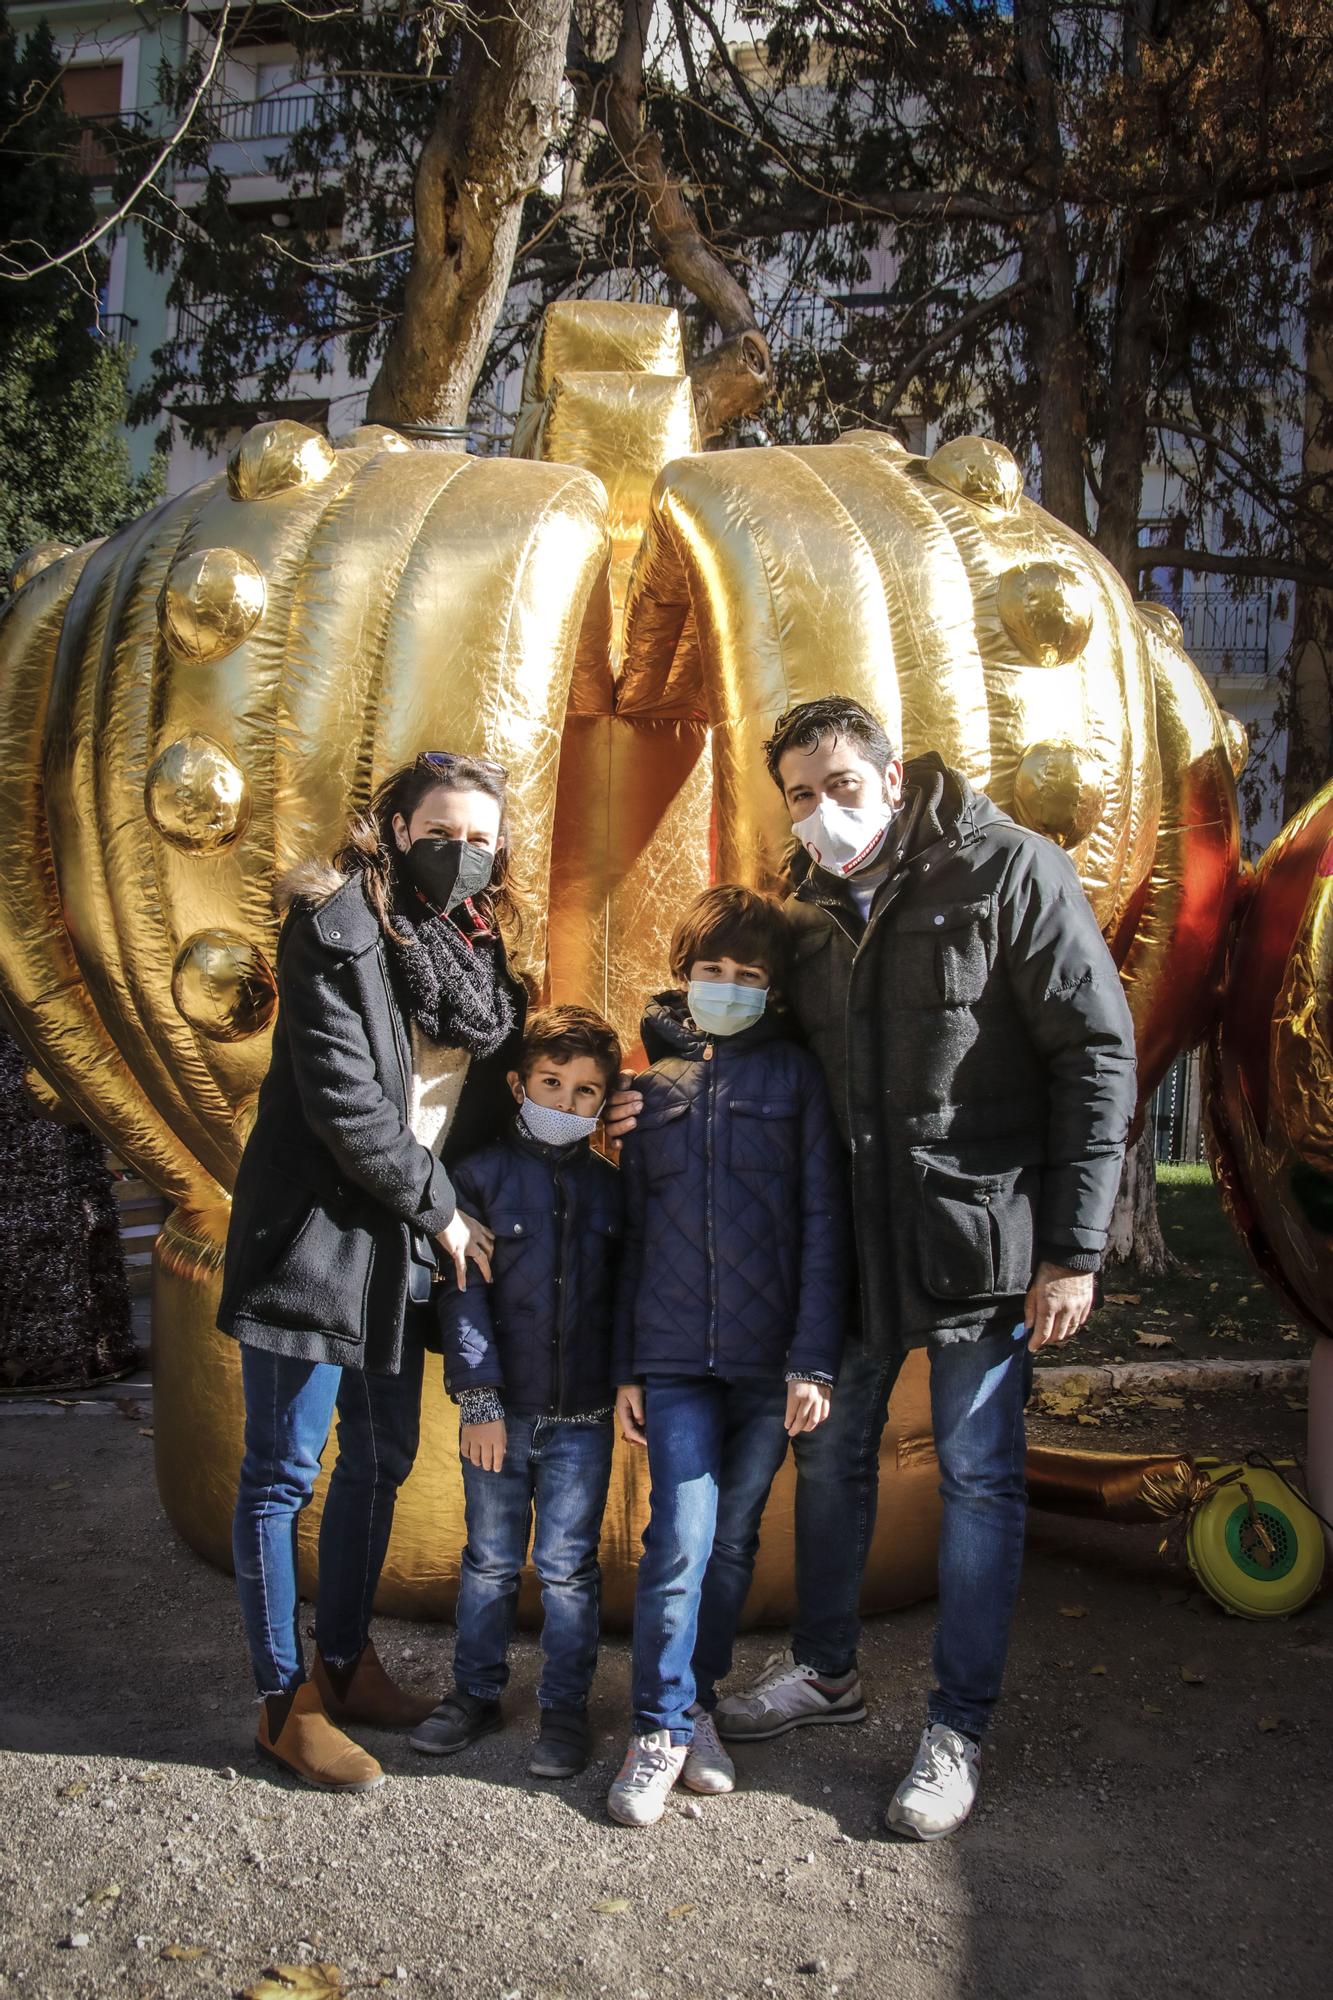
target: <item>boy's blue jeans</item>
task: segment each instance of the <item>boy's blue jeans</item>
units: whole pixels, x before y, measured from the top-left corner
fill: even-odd
[[[934,1651],[935,1686],[927,1702],[928,1720],[980,1736],[990,1719],[1000,1691],[1022,1561],[1026,1510],[1024,1409],[1032,1375],[1025,1331],[1021,1328],[972,1341],[932,1342],[929,1352],[932,1417],[943,1507],[939,1554],[939,1614]],[[889,1399],[904,1357],[871,1356],[860,1342],[848,1342],[826,1424],[794,1441],[798,1477],[795,1514],[797,1614],[792,1640],[795,1660],[830,1678],[854,1667],[859,1633],[858,1601],[877,1508],[879,1448]]]
[[[639,1735],[667,1729],[674,1743],[690,1742],[694,1730],[688,1711],[696,1699],[709,1710],[716,1704],[716,1683],[729,1672],[735,1633],[752,1577],[764,1502],[789,1444],[785,1429],[786,1387],[783,1381],[725,1382],[712,1377],[650,1377],[644,1387],[647,1445],[651,1483],[650,1518],[644,1532],[635,1603],[632,1676],[633,1731]]]
[[[367,1374],[328,1363],[306,1363],[242,1345],[241,1360],[245,1407],[245,1442],[233,1528],[233,1553],[238,1594],[258,1692],[262,1695],[289,1693],[305,1679],[299,1620],[297,1530],[300,1513],[310,1501],[336,1408],[339,1456],[330,1481],[320,1528],[315,1642],[327,1663],[347,1665],[359,1657],[368,1637],[372,1603],[386,1552],[399,1485],[409,1474],[417,1451],[424,1350],[418,1341],[405,1342],[401,1372],[395,1376]]]
[[[460,1690],[478,1699],[496,1700],[508,1681],[507,1653],[514,1625],[520,1575],[532,1538],[532,1560],[542,1587],[544,1665],[537,1698],[542,1708],[585,1709],[598,1655],[601,1577],[598,1548],[609,1483],[614,1435],[612,1420],[567,1421],[506,1415],[506,1454],[498,1474],[462,1461],[467,1539],[463,1554],[455,1623],[454,1679]]]

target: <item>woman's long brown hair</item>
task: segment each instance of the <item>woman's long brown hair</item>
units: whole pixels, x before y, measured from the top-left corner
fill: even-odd
[[[401,943],[412,942],[396,931],[392,915],[395,861],[399,853],[392,823],[399,814],[407,824],[424,798],[433,790],[478,791],[496,800],[501,809],[499,834],[491,885],[472,900],[477,909],[498,931],[509,949],[523,929],[525,895],[513,869],[506,781],[498,766],[462,755],[420,754],[384,779],[371,798],[368,809],[350,816],[344,845],[333,857],[333,865],[346,875],[360,872],[366,896],[385,934]]]

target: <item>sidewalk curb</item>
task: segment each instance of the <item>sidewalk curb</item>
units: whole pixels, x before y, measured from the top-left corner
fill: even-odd
[[[1238,1394],[1247,1392],[1304,1390],[1308,1384],[1309,1358],[1284,1359],[1218,1360],[1143,1362],[1087,1366],[1067,1365],[1038,1366],[1035,1370],[1031,1407],[1039,1412],[1057,1400],[1066,1404],[1073,1398],[1094,1406],[1122,1393]]]

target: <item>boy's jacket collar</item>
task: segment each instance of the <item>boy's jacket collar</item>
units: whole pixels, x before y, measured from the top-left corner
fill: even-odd
[[[646,1008],[641,1027],[643,1043],[650,1063],[668,1058],[701,1059],[710,1043],[717,1054],[752,1049],[782,1037],[784,1030],[781,1012],[770,1004],[758,1021],[735,1034],[727,1036],[708,1036],[689,1017],[686,993],[670,990],[655,995]]]
[[[524,1125],[517,1112],[510,1123],[505,1136],[517,1149],[549,1163],[559,1166],[571,1164],[585,1156],[590,1148],[591,1138],[580,1138],[562,1146],[552,1146],[537,1140]]]

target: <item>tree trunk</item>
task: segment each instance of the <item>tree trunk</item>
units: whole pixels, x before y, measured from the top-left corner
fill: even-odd
[[[654,0],[624,0],[618,47],[608,63],[590,60],[576,24],[571,39],[569,73],[582,114],[604,127],[634,185],[658,259],[666,275],[692,293],[707,308],[724,336],[723,344],[701,358],[691,374],[701,435],[706,439],[719,433],[731,421],[760,409],[774,386],[771,356],[746,292],[702,233],[676,179],[668,172],[660,138],[645,122],[644,56]]]
[[[1150,1121],[1145,1121],[1143,1131],[1128,1151],[1113,1215],[1106,1256],[1108,1263],[1127,1265],[1144,1277],[1162,1275],[1174,1267],[1176,1261],[1165,1244],[1157,1211],[1154,1138]]]
[[[368,399],[367,420],[385,423],[463,424],[509,286],[525,197],[536,185],[556,121],[569,29],[571,0],[499,0],[498,6],[473,14],[462,37],[460,59],[417,166],[414,189],[414,238],[403,308]]]
[[[83,1127],[58,1125],[39,1113],[23,1084],[25,1060],[13,1041],[0,1030],[0,1384],[7,1388],[78,1385],[121,1373],[133,1364],[136,1352],[116,1205],[100,1142]]]
[[[1285,816],[1291,817],[1333,776],[1333,588],[1304,583],[1298,585],[1287,695],[1288,749],[1284,791]],[[1326,226],[1319,227],[1312,247],[1311,278],[1307,331],[1308,348],[1302,473],[1305,481],[1333,479],[1333,241]],[[1328,484],[1310,489],[1326,501]]]
[[[1038,386],[1037,434],[1041,465],[1042,505],[1078,533],[1087,534],[1085,471],[1087,354],[1075,314],[1076,277],[1064,208],[1059,196],[1063,151],[1058,105],[1051,71],[1052,11],[1050,0],[1015,0],[1014,19],[1018,64],[1027,97],[1030,151],[1050,203],[1029,222],[1019,263],[1024,299],[1023,319],[1030,371]]]

